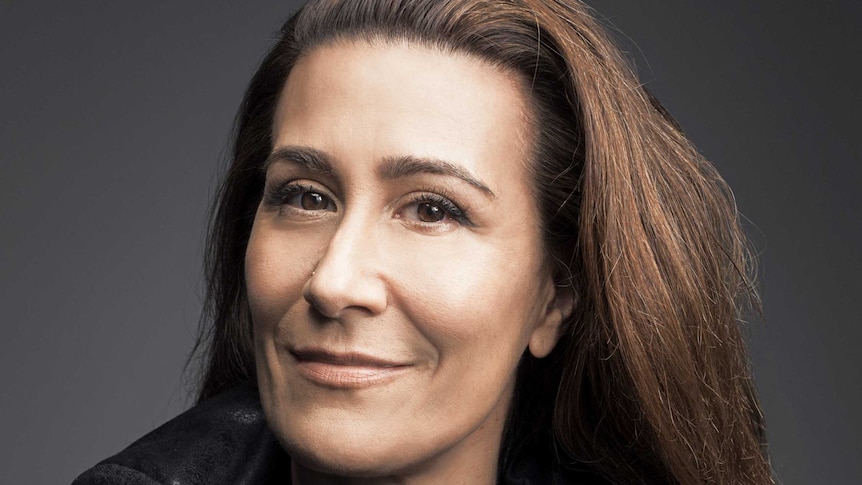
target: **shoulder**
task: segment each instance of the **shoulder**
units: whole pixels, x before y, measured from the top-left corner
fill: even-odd
[[[278,480],[282,483],[289,483],[289,459],[267,426],[255,387],[245,383],[199,404],[141,438],[119,453],[101,462],[78,477],[72,485],[132,484],[137,485],[169,484],[174,485],[215,484],[255,484]]]

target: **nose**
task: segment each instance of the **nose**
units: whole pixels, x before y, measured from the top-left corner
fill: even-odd
[[[360,218],[349,219],[345,217],[329,242],[313,273],[303,288],[304,299],[323,316],[333,319],[342,319],[349,311],[357,311],[369,315],[377,315],[383,312],[387,306],[387,290],[381,275],[381,263],[375,243],[375,231],[368,223]]]

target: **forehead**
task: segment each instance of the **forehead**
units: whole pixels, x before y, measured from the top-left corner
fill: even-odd
[[[280,97],[273,128],[275,146],[301,145],[323,150],[339,160],[372,161],[386,157],[406,155],[429,157],[456,162],[496,185],[512,183],[504,175],[515,175],[523,182],[530,151],[531,135],[528,104],[522,79],[474,56],[404,43],[373,43],[344,41],[319,46],[304,55],[293,68]]]

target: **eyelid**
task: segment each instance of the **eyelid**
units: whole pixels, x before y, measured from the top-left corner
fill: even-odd
[[[286,205],[286,200],[291,197],[303,192],[315,192],[327,198],[332,206],[331,212],[335,212],[339,210],[335,197],[326,189],[319,184],[312,181],[307,181],[303,179],[290,179],[271,183],[267,183],[264,188],[263,203],[270,207],[282,207]]]

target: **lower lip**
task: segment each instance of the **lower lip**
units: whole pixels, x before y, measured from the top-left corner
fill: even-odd
[[[297,369],[309,380],[317,384],[327,387],[345,389],[351,389],[367,387],[389,383],[407,372],[410,366],[395,366],[387,367],[352,365],[342,365],[313,361],[296,361]]]

